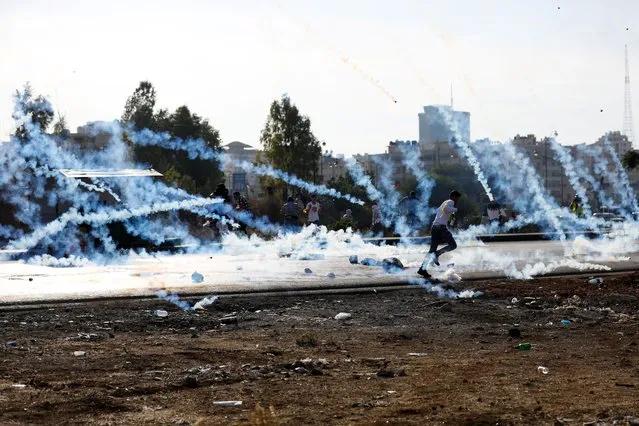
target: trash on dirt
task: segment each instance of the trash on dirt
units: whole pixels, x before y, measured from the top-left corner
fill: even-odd
[[[522,350],[530,350],[532,346],[530,343],[521,343],[514,347],[517,349]]]
[[[517,328],[511,328],[508,333],[511,338],[521,338],[521,331]]]
[[[69,337],[68,336],[67,340],[79,340],[94,341],[101,340],[104,336],[94,333],[78,333],[77,336]]]
[[[204,276],[196,271],[191,275],[192,282],[195,283],[202,283],[204,280]]]
[[[381,266],[381,263],[378,261],[374,259],[370,258],[365,258],[361,260],[360,264],[366,266]]]
[[[13,347],[17,346],[17,342],[15,341],[10,341],[5,344],[7,346]]]
[[[511,304],[515,304],[518,303],[519,300],[515,297],[513,299],[512,297]]]
[[[353,316],[349,313],[345,313],[341,312],[343,313],[339,313],[333,318],[336,320],[345,320],[350,318]]]
[[[567,326],[571,324],[571,321],[566,319],[562,320],[561,321],[562,325]]]
[[[159,309],[154,312],[154,314],[158,317],[159,317],[163,318],[168,316],[168,312],[165,310]]]
[[[461,277],[451,268],[448,268],[441,277],[437,277],[441,280],[450,283],[457,283],[461,281]]]
[[[588,282],[589,284],[598,285],[603,283],[604,282],[603,278],[599,277],[591,277]]]
[[[329,272],[327,276],[328,278],[333,279],[335,278],[335,274],[333,272]]]
[[[394,371],[390,369],[382,368],[377,372],[377,376],[379,377],[386,378],[391,378],[395,377],[395,373]]]
[[[82,357],[86,355],[86,352],[84,351],[74,351],[73,354],[75,357]]]
[[[381,265],[386,272],[391,273],[397,272],[403,270],[404,266],[400,260],[398,258],[394,257],[389,257],[391,258],[386,258],[382,260]]]
[[[223,324],[236,324],[238,323],[238,319],[237,316],[233,315],[229,315],[221,318],[220,321]]]
[[[312,270],[309,268],[305,268],[304,271],[307,274],[312,274]]]
[[[409,355],[407,356],[422,357],[427,356],[427,353],[416,352],[412,352],[407,354]]]
[[[542,374],[547,375],[549,373],[549,369],[546,367],[542,366],[538,366],[537,370]]]
[[[319,260],[323,260],[325,259],[325,255],[320,253],[306,253],[293,257],[297,260],[303,260],[310,261]]]
[[[196,303],[193,307],[194,310],[202,310],[216,302],[218,298],[218,296],[209,296],[211,297],[206,297]]]
[[[214,401],[213,404],[215,406],[220,406],[235,407],[242,406],[243,401]]]
[[[26,388],[27,385],[25,384],[12,384],[12,387],[17,388]]]
[[[299,374],[310,375],[311,372],[307,369],[303,367],[296,367],[294,370],[295,372]]]

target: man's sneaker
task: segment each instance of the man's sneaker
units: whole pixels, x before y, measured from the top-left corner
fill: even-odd
[[[430,279],[431,277],[431,275],[424,269],[420,268],[417,272],[417,274],[421,276],[426,279]]]

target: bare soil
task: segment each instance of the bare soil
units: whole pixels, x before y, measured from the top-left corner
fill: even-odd
[[[600,424],[633,424],[639,416],[639,273],[604,276],[604,285],[590,285],[584,277],[549,278],[526,281],[499,280],[458,284],[459,288],[481,289],[485,295],[473,300],[443,300],[418,289],[331,295],[226,297],[196,314],[182,311],[162,300],[125,300],[24,308],[0,308],[0,424],[80,424],[84,425],[161,424],[188,425],[252,424],[315,425],[338,424],[450,424],[454,425],[581,424],[598,420]],[[214,401],[242,400],[242,406],[215,406]],[[154,314],[155,309],[166,309],[170,315],[162,319]],[[333,319],[341,311],[353,316],[341,321]],[[532,343],[529,350],[516,349],[518,343]],[[545,375],[537,367],[547,367]]]

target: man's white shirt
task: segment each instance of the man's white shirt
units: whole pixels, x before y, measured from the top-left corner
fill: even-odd
[[[450,214],[457,212],[454,201],[449,199],[441,204],[439,208],[438,208],[436,212],[436,216],[433,222],[433,225],[442,225],[447,226],[450,218]]]

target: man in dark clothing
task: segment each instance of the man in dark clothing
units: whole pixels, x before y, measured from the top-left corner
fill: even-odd
[[[426,279],[431,277],[424,265],[427,265],[430,259],[435,265],[439,266],[439,256],[445,253],[456,249],[457,245],[448,227],[449,220],[457,211],[456,205],[461,197],[461,193],[455,190],[450,193],[450,198],[447,200],[437,209],[436,214],[431,230],[431,241],[429,253],[419,269],[417,273]],[[445,244],[447,245],[438,250],[439,244]]]
[[[250,205],[247,199],[240,194],[239,190],[233,193],[235,204],[235,210],[239,212],[243,211],[250,212],[251,210]],[[246,234],[247,234],[247,227],[246,223],[239,219],[239,230]]]
[[[290,229],[296,229],[299,225],[299,219],[300,209],[298,205],[294,200],[293,197],[288,197],[287,202],[282,206],[281,211],[282,215],[284,218],[285,226]]]

